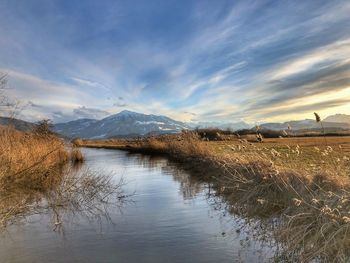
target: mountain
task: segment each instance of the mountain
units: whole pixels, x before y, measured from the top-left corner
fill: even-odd
[[[142,136],[152,134],[177,133],[184,129],[189,129],[190,127],[184,123],[172,119],[165,116],[153,115],[148,115],[125,110],[117,114],[109,116],[101,120],[87,119],[81,119],[65,123],[59,123],[54,126],[54,131],[69,137],[91,138],[92,139],[102,138],[123,137]]]
[[[80,119],[64,123],[59,123],[54,125],[54,131],[60,134],[70,137],[78,137],[89,138],[88,134],[91,130],[92,127],[93,129],[93,124],[97,122],[97,120],[93,119],[88,119],[84,118],[86,119]]]
[[[342,114],[334,114],[336,115],[331,115],[325,118],[323,121],[328,122],[346,123],[349,123],[350,125],[350,115]]]
[[[14,126],[15,129],[21,131],[29,131],[33,129],[35,125],[35,124],[25,121],[19,119],[4,117],[0,117],[0,125],[1,125],[5,126],[10,125]]]

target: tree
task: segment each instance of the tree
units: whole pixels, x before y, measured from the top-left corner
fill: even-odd
[[[7,74],[0,73],[0,108],[3,108],[7,103],[6,104],[7,100],[7,97],[5,96],[5,92],[7,81]]]
[[[38,135],[43,136],[48,136],[53,134],[52,128],[53,126],[52,121],[49,119],[46,119],[39,121],[33,129],[33,132]]]
[[[23,109],[20,107],[20,103],[18,100],[11,98],[6,94],[6,90],[8,89],[7,80],[8,74],[0,72],[0,116],[5,116],[10,118],[12,119]]]

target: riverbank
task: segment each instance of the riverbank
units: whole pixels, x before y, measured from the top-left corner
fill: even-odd
[[[242,139],[219,142],[212,142],[202,141],[195,133],[185,133],[180,135],[164,136],[131,141],[125,140],[85,141],[81,140],[75,142],[78,146],[127,150],[131,152],[137,152],[151,154],[164,154],[173,159],[184,164],[190,169],[195,169],[197,174],[201,172],[214,182],[216,194],[222,197],[230,206],[230,210],[250,218],[254,217],[264,221],[269,222],[277,240],[287,248],[281,256],[281,260],[287,259],[308,262],[312,260],[345,262],[350,256],[348,249],[350,242],[349,230],[350,225],[349,162],[349,145],[350,141],[348,137],[334,138],[289,138],[266,140],[262,143],[255,143]]]
[[[30,132],[21,132],[9,127],[0,127],[0,226],[6,226],[11,220],[28,213],[33,210],[33,204],[42,197],[42,195],[49,192],[55,187],[63,181],[63,168],[67,163],[71,162],[75,163],[84,161],[79,149],[74,149],[68,146],[60,139],[54,135],[49,133],[36,131]]]

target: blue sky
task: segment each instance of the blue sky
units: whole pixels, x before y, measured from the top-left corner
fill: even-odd
[[[0,72],[8,73],[8,96],[21,102],[19,117],[32,121],[44,118],[50,118],[57,122],[81,118],[101,118],[125,109],[152,114],[162,114],[184,121],[281,121],[295,119],[312,118],[313,111],[318,111],[322,115],[337,113],[350,113],[350,1],[248,1],[96,1],[0,0]]]

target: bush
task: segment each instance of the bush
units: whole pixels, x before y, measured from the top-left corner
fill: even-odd
[[[71,161],[74,163],[81,163],[85,161],[85,160],[84,156],[79,148],[73,148],[71,152]]]
[[[226,139],[228,135],[235,135],[234,133],[228,130],[223,130],[216,128],[206,128],[204,129],[196,129],[195,131],[200,137],[200,138],[211,141],[217,141],[224,140]]]
[[[40,121],[34,126],[33,131],[33,133],[42,136],[47,136],[55,134],[52,131],[53,124],[52,124],[51,120],[47,119],[45,119]]]

